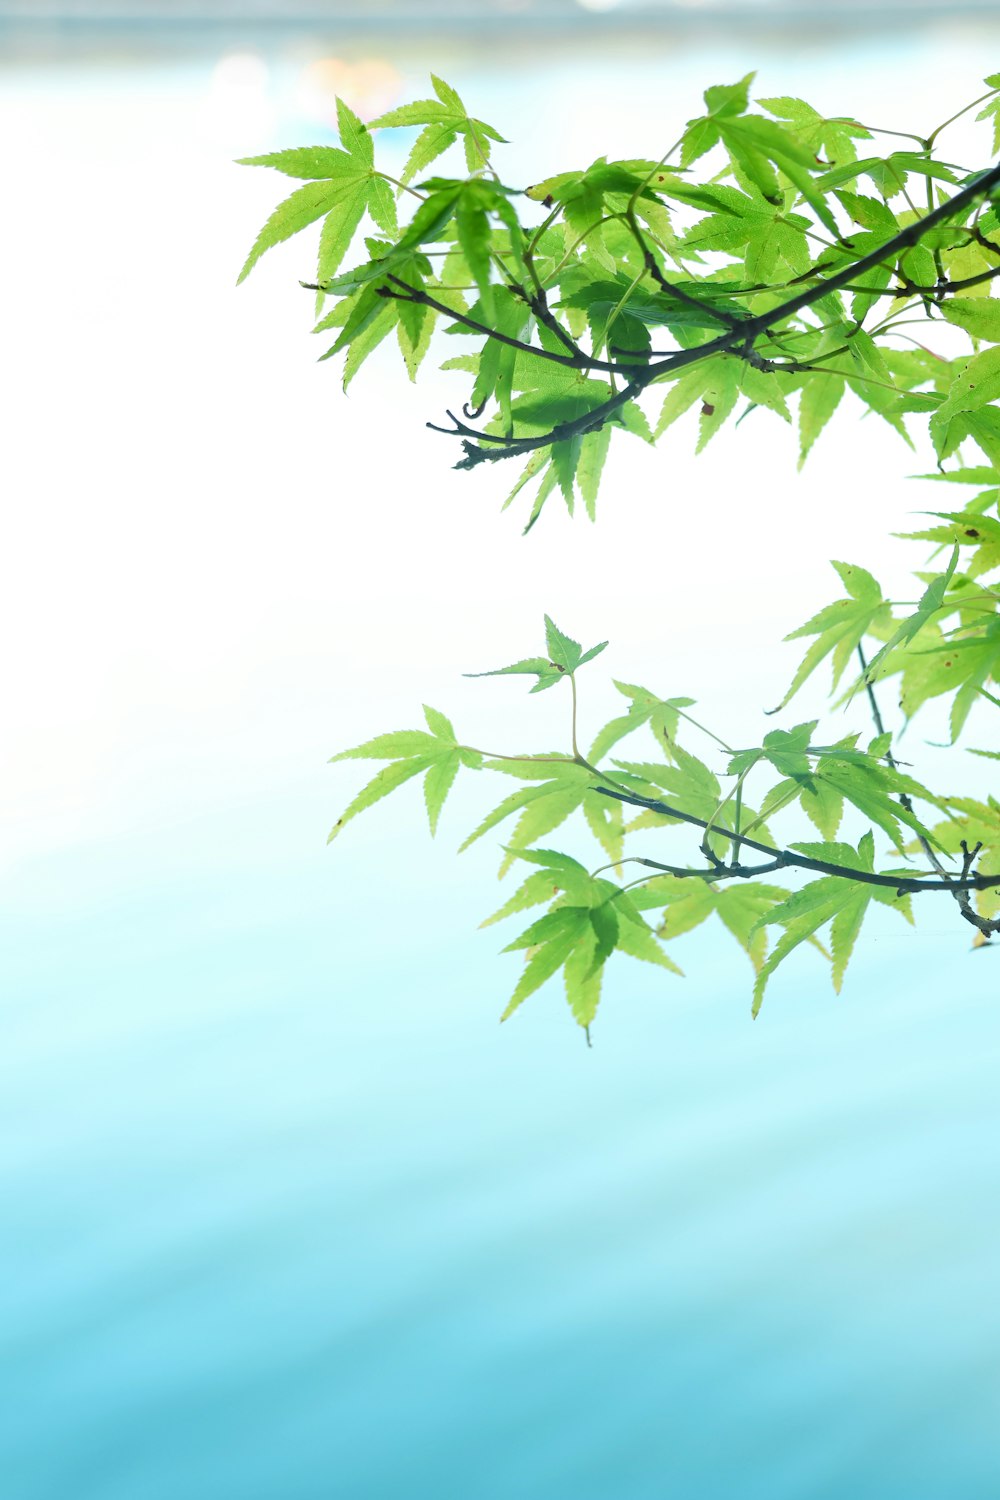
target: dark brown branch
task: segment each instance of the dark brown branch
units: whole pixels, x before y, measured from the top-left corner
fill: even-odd
[[[996,933],[1000,932],[1000,917],[991,919],[982,917],[972,906],[967,889],[957,882],[953,886],[953,893],[959,905],[962,915],[971,925],[975,926],[987,941]],[[962,840],[960,844],[963,856],[962,878],[967,877],[982,847],[982,843],[978,843],[970,850],[966,841]]]
[[[406,302],[431,308],[472,331],[522,352],[568,367],[577,367],[576,356],[561,355],[530,344],[503,333],[447,306],[421,289],[412,287],[398,278],[390,274],[388,278],[400,291],[387,286],[376,287],[376,294],[387,299]]]
[[[822,283],[799,294],[766,313],[750,319],[745,327],[757,332],[763,331],[775,322],[796,312],[836,290],[849,281],[919,243],[929,230],[946,221],[951,215],[988,194],[993,187],[1000,185],[1000,164],[984,173],[936,209],[906,227],[882,246],[850,264],[844,271],[835,274]],[[965,284],[971,284],[967,277]]]
[[[643,857],[631,856],[628,862],[642,865],[655,870],[660,873],[667,873],[678,878],[688,878],[715,881],[732,878],[748,879],[776,872],[786,867],[782,861],[777,859],[754,866],[717,863],[704,868],[673,866]]]
[[[541,286],[535,295],[524,294],[529,306],[536,317],[575,357],[587,363],[587,355],[578,346],[561,324],[549,307],[544,290]],[[588,361],[592,365],[594,361]]]
[[[691,348],[674,350],[658,359],[641,363],[601,360],[578,349],[546,305],[544,297],[528,299],[538,319],[558,337],[568,352],[563,355],[509,336],[443,304],[422,289],[415,288],[390,274],[395,290],[388,285],[377,288],[379,295],[430,307],[461,326],[530,355],[568,368],[589,369],[620,375],[629,382],[623,390],[582,417],[536,437],[498,439],[452,419],[455,427],[446,430],[429,423],[431,429],[462,437],[465,456],[455,467],[469,469],[481,462],[516,456],[597,428],[651,383],[718,354],[730,354],[765,370],[782,368],[757,353],[753,342],[787,318],[836,291],[850,288],[855,278],[918,244],[926,233],[1000,184],[1000,165],[984,173],[937,208],[911,223],[880,247],[760,315],[739,317],[722,313],[681,291],[665,280],[639,231],[648,272],[666,293],[730,325],[718,336]],[[974,276],[928,288],[908,283],[873,295],[906,295],[941,296],[979,283],[1000,274],[1000,266]]]
[[[777,323],[835,291],[846,288],[856,276],[861,275],[917,244],[926,233],[960,209],[988,194],[993,187],[1000,185],[1000,166],[996,166],[927,215],[907,226],[885,244],[814,286],[786,300],[767,312],[744,320],[736,332],[724,334],[699,346],[667,355],[663,360],[650,366],[649,379],[673,372],[699,359],[726,352],[740,352],[733,347],[736,339],[750,341]],[[995,272],[990,272],[949,284],[948,290],[960,289],[986,279]],[[914,293],[941,291],[941,288],[915,288]]]
[[[877,294],[879,296],[931,296],[942,297],[989,280],[1000,274],[1000,264],[976,275],[956,280],[945,280],[931,287],[927,287],[911,282],[905,278],[901,278],[901,284],[895,288],[889,288]]]
[[[439,427],[432,423],[425,424],[433,430],[463,436],[465,457],[454,466],[459,469],[472,469],[482,462],[515,457],[600,428],[618,410],[639,394],[643,386],[639,383],[632,382],[607,400],[580,417],[563,423],[536,437],[503,437],[482,432],[457,421],[451,412],[447,413],[456,425],[450,430]],[[475,445],[482,442],[497,445],[491,449],[480,448]]]
[[[626,214],[626,222],[643,255],[644,267],[647,273],[667,296],[703,314],[732,331],[736,330],[743,322],[747,315],[741,311],[738,315],[715,308],[668,281],[662,272],[651,248],[647,242],[637,222],[634,210],[630,207]]]
[[[1000,248],[995,244],[981,231],[976,223],[964,226],[965,230],[980,247],[1000,259]]]
[[[863,294],[872,298],[895,298],[911,295],[927,296],[954,293],[988,280],[1000,273],[1000,266],[970,277],[953,280],[944,279],[933,286],[922,286],[902,278],[898,285],[880,289],[867,287],[850,282],[841,285],[837,290]],[[742,296],[775,289],[764,284],[730,292],[731,296]],[[822,274],[823,268],[814,267],[785,285],[793,285],[806,279]],[[1000,255],[1000,249],[991,245],[995,254]],[[856,268],[853,264],[850,272],[855,273]]]
[[[992,889],[1000,886],[1000,875],[971,875],[971,863],[958,879],[926,879],[891,876],[848,867],[779,849],[741,833],[739,842],[771,858],[769,869],[798,868],[895,890],[901,895],[933,890],[944,891]],[[712,823],[660,801],[633,793],[601,786],[593,789],[626,804],[657,812],[672,819],[684,822],[732,841],[734,831]],[[646,865],[673,873],[672,867],[660,866],[657,861],[645,860]],[[723,878],[732,867],[724,866],[717,872],[717,878]]]
[[[664,277],[651,251],[646,246],[644,254],[644,262],[647,272],[660,288],[663,293],[672,299],[701,313],[734,332],[740,330],[746,320],[747,314],[733,314],[711,305],[691,295]]]
[[[413,287],[391,274],[387,277],[400,291],[387,286],[376,287],[376,294],[390,300],[404,301],[431,308],[471,331],[543,360],[576,369],[598,369],[604,372],[627,374],[636,367],[594,358],[572,346],[575,352],[562,355],[503,333],[446,305],[421,289]]]
[[[428,429],[450,436],[458,436],[474,438],[478,441],[492,443],[501,446],[517,445],[524,440],[510,436],[485,433],[460,421],[450,409],[445,410],[453,425],[450,429],[431,422],[425,424]]]

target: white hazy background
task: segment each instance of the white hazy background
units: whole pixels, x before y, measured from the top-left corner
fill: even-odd
[[[906,598],[905,560],[924,560],[889,540],[938,495],[901,477],[923,468],[884,425],[843,409],[798,477],[794,438],[767,412],[722,435],[695,461],[690,422],[652,451],[617,436],[606,471],[597,528],[550,501],[542,523],[522,540],[525,504],[499,516],[514,466],[454,473],[455,447],[422,425],[462,398],[460,377],[435,374],[432,357],[414,389],[390,344],[372,358],[345,400],[333,365],[314,367],[310,298],[297,284],[312,271],[310,235],[270,252],[239,291],[234,276],[259,225],[290,184],[275,173],[233,167],[233,157],[327,134],[309,57],[235,49],[202,68],[89,69],[84,106],[61,70],[8,71],[0,100],[7,151],[3,187],[18,233],[5,235],[6,505],[0,598],[4,630],[3,857],[10,869],[44,850],[168,821],[232,798],[250,805],[293,788],[311,807],[301,835],[317,840],[352,789],[349,770],[325,771],[325,755],[383,728],[415,722],[421,697],[452,710],[468,736],[541,743],[562,713],[555,696],[527,701],[518,684],[464,684],[459,676],[535,650],[544,609],[572,634],[613,641],[583,697],[587,726],[609,709],[608,673],[701,698],[708,720],[735,740],[762,732],[757,711],[778,701],[800,648],[779,638],[837,590],[828,557],[861,561]],[[718,41],[642,55],[526,55],[500,68],[468,53],[389,65],[383,90],[408,98],[425,89],[428,64],[450,75],[476,110],[513,138],[498,156],[507,180],[524,182],[597,156],[655,152],[699,106],[701,87],[759,66],[759,93],[800,93],[822,109],[923,130],[973,95],[986,64],[977,30],[947,24],[862,47],[830,45],[755,51]],[[985,127],[957,129],[947,148],[981,160],[989,143]],[[364,841],[395,815],[383,809],[351,836]],[[404,151],[386,132],[378,151],[390,163]]]

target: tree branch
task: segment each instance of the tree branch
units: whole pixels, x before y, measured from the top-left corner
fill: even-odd
[[[663,274],[650,247],[646,241],[636,219],[634,209],[631,205],[626,213],[626,222],[643,255],[644,267],[647,273],[667,296],[706,315],[732,332],[741,327],[747,315],[741,312],[737,315],[713,307],[669,282]]]
[[[816,873],[841,877],[857,882],[896,890],[898,894],[910,894],[932,890],[953,892],[996,888],[1000,886],[1000,875],[971,875],[971,865],[979,851],[977,846],[960,878],[932,880],[892,876],[848,867],[779,849],[742,834],[740,843],[770,857],[769,871],[787,867],[805,869]],[[627,804],[650,810],[697,827],[708,833],[716,833],[732,841],[733,830],[719,826],[655,799],[646,798],[634,793],[598,786],[595,791]],[[674,869],[646,859],[647,866],[674,873]],[[722,878],[733,867],[725,866],[713,872],[713,877]],[[1000,930],[999,918],[992,930]]]
[[[538,358],[570,368],[581,369],[596,368],[606,372],[626,374],[637,367],[597,359],[579,350],[563,355],[512,337],[442,303],[422,289],[413,287],[390,273],[387,278],[401,291],[385,286],[376,287],[376,294],[387,299],[407,302],[431,308],[471,331]]]
[[[469,439],[462,444],[466,456],[454,466],[459,469],[472,469],[482,462],[514,457],[599,428],[619,409],[640,393],[642,384],[631,382],[608,400],[579,417],[566,422],[536,437],[504,437],[484,433],[457,421],[452,413],[447,412],[455,425],[451,432]],[[486,449],[475,446],[480,442],[487,442],[499,445],[492,449]],[[449,430],[427,423],[432,430],[448,433]]]
[[[1000,164],[985,172],[936,209],[911,223],[886,243],[819,285],[799,294],[766,313],[748,321],[753,331],[762,331],[773,323],[821,299],[847,282],[917,244],[929,230],[946,221],[951,215],[988,194],[994,186],[1000,185]]]
[[[665,294],[694,307],[729,326],[713,339],[642,363],[602,360],[579,350],[549,309],[544,297],[527,299],[536,316],[565,346],[568,353],[560,354],[509,336],[453,309],[390,274],[388,280],[395,285],[377,288],[379,295],[431,307],[463,327],[535,357],[573,369],[592,369],[621,376],[629,383],[621,392],[580,418],[535,437],[501,439],[469,427],[452,417],[453,429],[426,424],[434,430],[462,437],[465,456],[455,467],[469,470],[480,463],[527,453],[600,426],[650,384],[718,354],[730,354],[764,370],[779,368],[754,350],[755,340],[785,319],[837,291],[850,288],[857,277],[918,244],[929,231],[1000,186],[1000,164],[983,173],[947,201],[904,228],[884,244],[766,312],[755,315],[727,314],[674,287],[663,275],[637,227],[630,225],[643,251],[646,269]],[[937,295],[958,291],[1000,275],[1000,266],[974,276],[928,288],[908,283],[873,295]],[[489,442],[491,448],[475,446]]]

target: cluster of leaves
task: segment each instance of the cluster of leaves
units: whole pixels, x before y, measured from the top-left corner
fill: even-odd
[[[749,100],[752,76],[704,91],[705,107],[662,158],[596,162],[520,190],[502,183],[490,160],[500,133],[469,114],[456,90],[435,77],[434,96],[395,109],[365,126],[342,101],[337,105],[341,146],[294,148],[245,159],[307,181],[272,213],[249,254],[241,280],[268,248],[322,219],[316,286],[320,305],[333,300],[314,330],[336,334],[322,358],[345,353],[345,387],[374,348],[394,330],[411,378],[415,378],[437,325],[469,345],[444,363],[471,383],[463,412],[447,429],[463,440],[463,467],[519,455],[527,459],[514,491],[536,482],[529,526],[557,490],[571,510],[578,496],[592,516],[612,429],[652,444],[687,410],[697,408],[699,449],[731,418],[758,407],[791,424],[795,400],[802,461],[848,389],[910,442],[905,418],[922,414],[942,462],[970,439],[992,464],[1000,462],[1000,414],[991,406],[1000,387],[1000,351],[977,344],[1000,340],[1000,304],[989,297],[991,278],[1000,271],[1000,229],[991,194],[1000,188],[1000,168],[974,172],[936,154],[942,126],[885,155],[867,154],[876,133],[850,118],[827,118],[796,97]],[[915,318],[964,328],[977,343],[974,354],[951,359],[915,343],[906,330]],[[399,179],[375,167],[373,131],[420,128]],[[465,176],[425,175],[432,162],[461,143]],[[1000,73],[988,77],[979,115],[1000,121]],[[351,270],[340,269],[367,218],[363,257]]]
[[[305,181],[266,221],[240,277],[271,247],[320,219],[316,332],[334,334],[323,359],[343,353],[345,388],[371,352],[393,332],[413,380],[438,329],[460,342],[445,366],[467,382],[462,416],[443,428],[462,442],[460,469],[514,457],[525,461],[507,503],[534,484],[526,531],[554,493],[592,517],[613,430],[652,444],[690,412],[701,450],[726,423],[756,408],[797,429],[800,466],[848,392],[913,447],[912,421],[924,423],[939,469],[924,479],[974,490],[971,501],[938,510],[910,537],[934,544],[940,563],[919,573],[916,600],[890,601],[863,567],[834,563],[845,593],[791,634],[810,643],[780,707],[829,659],[834,694],[867,696],[877,734],[816,744],[816,722],[773,730],[714,770],[680,742],[693,702],[618,683],[627,704],[583,756],[576,741],[576,672],[604,648],[585,652],[547,620],[546,653],[498,670],[533,676],[535,692],[569,682],[574,713],[570,752],[527,756],[495,755],[461,743],[446,717],[428,708],[425,728],[381,736],[342,755],[386,761],[333,829],[421,774],[432,833],[459,769],[509,775],[517,782],[465,844],[512,820],[500,873],[523,861],[533,869],[490,922],[545,904],[548,909],[509,945],[528,959],[505,1015],[561,968],[572,1013],[589,1027],[607,961],[617,951],[676,970],[663,944],[715,916],[744,947],[755,968],[754,1011],[775,968],[802,942],[826,952],[837,988],[872,900],[912,917],[911,896],[933,889],[953,899],[982,942],[1000,927],[1000,803],[933,794],[898,767],[875,700],[878,683],[896,680],[904,722],[931,699],[948,698],[953,741],[978,701],[1000,706],[1000,409],[1000,301],[989,294],[1000,269],[1000,167],[972,170],[940,156],[937,143],[949,120],[925,136],[894,131],[888,154],[876,154],[878,132],[848,117],[827,118],[798,98],[749,99],[752,76],[704,92],[704,108],[660,159],[600,160],[521,190],[504,184],[490,160],[501,137],[438,78],[429,97],[365,123],[338,104],[340,145],[296,148],[247,159]],[[698,861],[663,862],[624,851],[635,835],[698,830]],[[595,872],[544,841],[572,815],[581,814],[608,862]],[[375,166],[373,130],[418,130],[398,180]],[[1000,73],[970,107],[994,124],[993,152],[1000,151]],[[821,838],[787,844],[770,826],[798,808]],[[635,732],[653,736],[658,759],[606,758]],[[453,147],[465,153],[459,176],[426,174]],[[888,841],[892,863],[876,863],[876,837]],[[625,882],[623,865],[636,862],[651,872]],[[796,889],[769,877],[816,876]]]
[[[767,732],[754,748],[731,748],[692,718],[690,697],[662,698],[641,686],[616,682],[628,708],[603,726],[585,756],[576,741],[576,673],[604,649],[606,642],[585,651],[546,617],[546,654],[473,676],[529,675],[534,693],[568,682],[572,701],[571,745],[565,753],[497,754],[461,742],[448,718],[425,707],[427,728],[387,733],[334,757],[388,762],[352,801],[329,835],[332,840],[349,821],[413,777],[421,775],[432,834],[459,767],[499,774],[522,782],[485,816],[460,848],[506,824],[500,876],[518,864],[532,867],[517,889],[483,926],[544,905],[547,909],[506,946],[526,959],[502,1020],[561,968],[570,1011],[588,1029],[598,1006],[605,965],[616,952],[682,973],[664,944],[715,916],[748,954],[754,969],[753,1013],[759,1009],[768,980],[780,963],[805,942],[827,957],[837,991],[872,901],[888,906],[912,923],[912,896],[932,890],[954,895],[982,938],[1000,907],[1000,804],[937,795],[900,769],[891,752],[892,736],[881,729],[865,746],[854,733],[829,744],[816,743],[817,720]],[[815,634],[812,665],[832,653],[836,680],[872,628],[889,637],[887,664],[912,616],[893,629],[893,609],[865,570],[837,564],[852,597],[821,612],[801,632]],[[575,814],[580,812],[603,853],[596,870],[546,843]],[[631,851],[643,831],[688,836],[697,830],[696,854],[679,849],[672,863]],[[780,817],[804,812],[820,839],[787,842],[771,831]],[[717,771],[680,742],[689,730],[709,735],[726,759]],[[608,755],[637,733],[654,742],[655,758],[635,760]],[[876,867],[875,831],[888,842],[892,863]],[[817,876],[797,890],[764,877]],[[864,826],[853,843],[840,831],[845,815]],[[637,865],[648,873],[626,880],[624,867]],[[917,633],[935,625],[926,611]],[[772,927],[780,934],[769,952],[768,939]],[[976,851],[985,863],[973,875]]]

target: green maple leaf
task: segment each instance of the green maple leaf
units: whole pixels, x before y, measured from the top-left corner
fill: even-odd
[[[930,512],[944,524],[900,535],[905,539],[932,541],[946,546],[973,549],[973,555],[966,563],[964,575],[972,580],[1000,566],[1000,521],[984,513],[986,506],[994,506],[998,493],[991,491],[986,499],[979,497],[982,507],[976,502],[961,512]]]
[[[806,753],[810,746],[818,721],[812,721],[795,726],[789,730],[778,729],[770,731],[764,738],[762,748],[763,755],[781,775],[798,780],[811,780],[811,764]]]
[[[958,563],[960,549],[956,543],[948,566],[944,573],[935,576],[927,586],[914,612],[900,623],[895,631],[867,665],[866,681],[875,681],[880,667],[890,652],[912,640],[932,619],[935,615],[945,607],[945,597]]]
[[[334,214],[347,203],[349,213],[354,201],[354,189],[336,179],[328,181],[312,182],[297,190],[275,209],[260,232],[240,272],[237,284],[243,281],[266,250],[285,240],[325,215]]]
[[[587,767],[561,756],[485,761],[485,769],[535,783],[507,795],[481,821],[460,847],[463,851],[503,821],[517,814],[517,820],[508,840],[499,873],[502,877],[510,867],[514,858],[562,825],[574,813],[582,809],[588,825],[609,859],[617,862],[622,856],[623,816],[595,789],[593,773]]]
[[[504,138],[493,127],[469,115],[458,93],[441,79],[432,74],[431,79],[436,98],[419,100],[386,112],[371,122],[371,129],[419,125],[424,127],[413,146],[400,179],[405,185],[460,138],[464,141],[467,167],[472,173],[488,165],[492,142],[504,143]]]
[[[676,743],[672,751],[673,764],[660,764],[653,762],[632,762],[621,760],[612,761],[615,766],[668,792],[674,800],[683,804],[683,809],[701,817],[708,817],[720,801],[720,786],[717,778],[706,764]]]
[[[681,148],[681,165],[687,168],[720,141],[720,122],[730,120],[746,111],[749,104],[749,87],[756,74],[752,71],[736,84],[724,86],[716,85],[706,89],[703,96],[707,107],[707,113],[688,122]]]
[[[756,238],[771,231],[775,222],[775,207],[757,192],[719,185],[712,190],[720,199],[720,209],[697,221],[678,242],[678,253],[718,251],[740,258],[738,253]]]
[[[595,1017],[600,999],[604,965],[600,957],[599,939],[594,929],[594,914],[591,912],[591,927],[584,931],[564,961],[563,970],[565,991],[567,1002],[577,1024],[587,1030]]]
[[[683,971],[662,947],[657,934],[642,919],[637,909],[630,911],[624,900],[618,900],[618,908],[623,918],[619,926],[617,948],[623,953],[640,961],[649,963],[682,977]]]
[[[534,795],[523,804],[508,843],[498,873],[502,877],[510,867],[517,853],[552,833],[582,806],[589,782],[588,774],[577,766],[565,766],[558,775],[552,776],[533,789]]]
[[[976,338],[995,343],[1000,342],[1000,299],[989,297],[948,297],[941,305],[941,312],[948,321],[963,328]]]
[[[510,380],[512,390],[524,393],[511,403],[510,413],[520,427],[531,433],[548,430],[561,423],[574,420],[606,401],[611,393],[607,382],[589,377],[585,370],[555,364],[523,351],[517,351],[511,367]],[[565,353],[558,340],[544,327],[539,333],[539,344],[551,352]]]
[[[605,649],[608,643],[602,642],[584,652],[579,644],[563,634],[546,614],[545,619],[546,643],[549,656],[526,658],[505,667],[485,672],[463,674],[469,677],[481,677],[499,675],[534,675],[537,679],[530,691],[535,693],[553,686],[564,677],[571,675],[581,666],[593,659]]]
[[[863,921],[872,899],[892,907],[912,922],[909,899],[898,895],[890,888],[858,883],[838,876],[826,876],[809,884],[769,910],[756,922],[754,930],[767,925],[779,924],[786,930],[760,969],[754,986],[753,1015],[758,1015],[769,977],[794,949],[813,937],[828,921],[831,925],[832,977],[835,991],[839,993],[845,971]],[[874,867],[874,842],[870,832],[863,835],[856,851],[849,846],[837,844],[795,844],[794,848],[813,857],[844,864],[846,868],[872,872]]]
[[[763,883],[720,887],[709,882],[664,875],[654,879],[631,893],[636,906],[643,910],[663,908],[663,916],[657,933],[670,941],[696,928],[713,916],[717,916],[736,939],[757,972],[762,967],[766,953],[767,937],[760,920],[789,894],[786,889]]]
[[[568,881],[564,871],[547,867],[532,871],[513,894],[494,912],[480,923],[481,927],[489,926],[519,912],[551,901],[560,891],[573,883],[571,876]],[[577,865],[581,879],[588,874],[582,865]],[[519,857],[524,858],[527,851],[521,851]]]
[[[765,796],[761,808],[761,819],[765,820],[797,800],[824,839],[831,840],[835,838],[843,813],[843,794],[825,777],[824,762],[820,762],[811,768],[808,778],[787,778],[774,785]]]
[[[478,770],[483,764],[481,755],[458,744],[451,722],[438,711],[425,706],[425,716],[429,731],[409,730],[380,735],[358,746],[338,753],[330,758],[330,763],[357,758],[391,761],[358,794],[333,826],[327,841],[332,841],[353,818],[418,774],[425,773],[424,793],[431,833],[435,832],[442,807],[461,765]]]
[[[243,281],[266,250],[287,239],[316,220],[323,217],[317,278],[320,283],[329,280],[339,267],[366,210],[385,232],[395,232],[395,212],[384,179],[376,174],[373,163],[373,145],[368,129],[341,99],[337,99],[338,127],[344,149],[325,147],[297,148],[241,159],[239,164],[273,167],[289,176],[313,179],[278,206],[260,232],[240,272],[238,283]]]
[[[969,430],[967,425],[970,415],[981,414],[983,408],[997,401],[1000,396],[1000,347],[992,347],[966,360],[955,362],[958,370],[945,399],[937,407],[930,418],[930,434],[939,458],[947,457],[956,445],[954,437],[949,442],[954,417],[964,417],[967,423],[957,429],[958,441]]]
[[[885,762],[847,747],[832,747],[823,753],[822,773],[825,783],[883,830],[897,848],[901,848],[899,824],[904,824],[932,843],[934,838],[921,819],[907,806],[897,799],[903,796],[911,800],[917,798],[936,806],[940,806],[940,800],[914,779]]]
[[[542,691],[555,685],[565,674],[565,669],[542,657],[532,657],[522,659],[504,667],[483,672],[462,674],[468,677],[483,677],[499,675],[532,675],[537,679],[530,690],[533,693]]]
[[[615,688],[630,701],[626,714],[613,718],[597,733],[587,757],[592,763],[597,762],[624,737],[648,724],[660,749],[671,759],[682,710],[693,705],[695,700],[685,697],[680,697],[664,700],[642,687],[615,681]]]
[[[799,405],[800,452],[798,466],[801,469],[810,450],[821,432],[832,416],[844,394],[846,383],[842,377],[836,375],[820,374],[811,377],[803,387]]]
[[[786,636],[787,641],[814,634],[817,638],[808,649],[777,709],[785,707],[806,679],[826,656],[833,656],[833,687],[837,685],[852,655],[868,633],[891,618],[890,608],[883,598],[880,587],[870,573],[856,565],[833,561],[833,566],[848,590],[850,598],[839,600],[820,611],[803,625]]]
[[[680,974],[679,968],[665,952],[628,891],[599,876],[592,876],[576,861],[552,849],[514,850],[516,857],[542,867],[530,875],[511,900],[487,921],[491,922],[555,895],[549,910],[518,935],[503,951],[525,951],[527,963],[501,1020],[505,1019],[530,995],[562,967],[567,1001],[578,1024],[585,1028],[593,1022],[600,996],[602,972],[608,960],[616,951]]]
[[[460,845],[460,853],[508,818],[518,814],[499,872],[501,876],[509,869],[514,857],[556,829],[581,807],[592,778],[589,772],[567,760],[526,757],[519,761],[490,761],[485,768],[520,778],[534,780],[537,784],[525,787],[507,795],[481,821]]]
[[[784,96],[757,100],[759,105],[794,127],[797,139],[819,159],[819,154],[824,151],[831,165],[840,165],[854,160],[857,154],[853,143],[856,138],[871,139],[871,133],[856,121],[846,118],[825,118],[803,100],[793,97]]]
[[[814,154],[788,131],[774,121],[753,115],[740,115],[719,121],[719,136],[733,158],[767,200],[780,204],[782,200],[781,186],[775,169],[779,169],[807,202],[824,227],[834,234],[838,233],[837,225],[821,191],[811,176],[819,167]]]
[[[994,154],[1000,152],[1000,92],[994,98],[988,101],[976,116],[976,120],[993,119],[993,144],[992,149]],[[1000,90],[1000,74],[991,74],[984,80],[991,89]]]
[[[903,697],[910,712],[930,697],[954,691],[955,697],[950,714],[952,743],[959,737],[970,711],[979,697],[983,696],[985,683],[1000,674],[1000,620],[993,616],[986,625],[963,636],[955,635],[938,645],[925,644],[921,650],[905,657]]]
[[[508,1003],[500,1018],[504,1022],[521,1005],[523,1001],[558,971],[584,936],[591,932],[589,908],[581,907],[564,907],[549,915],[557,920],[544,930],[552,936],[540,938],[535,945],[536,951],[531,955]],[[538,923],[532,925],[538,930],[548,919],[543,917]],[[510,948],[522,945],[516,941]]]
[[[605,649],[608,643],[605,641],[584,651],[578,643],[562,633],[547,614],[545,618],[546,642],[550,659],[553,663],[567,673],[575,672],[578,668],[593,659]]]

